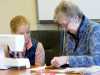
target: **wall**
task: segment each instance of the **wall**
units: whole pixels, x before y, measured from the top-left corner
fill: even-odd
[[[29,20],[31,24],[31,25],[30,29],[33,30],[54,30],[58,28],[56,26],[48,25],[43,25],[37,24],[37,20],[36,16],[37,18],[36,14],[37,16],[36,11],[36,0],[0,0],[0,33],[10,33],[10,31],[9,24],[12,17],[18,15],[22,15],[26,16]]]
[[[0,33],[9,33],[10,31],[9,27],[9,23],[12,17],[16,15],[24,15],[25,16],[30,20],[31,24],[31,30],[36,30],[37,28],[36,21],[36,17],[35,4],[35,0],[0,0]]]
[[[91,0],[93,1],[89,0],[67,0],[65,1],[70,1],[74,3],[78,6],[79,6],[79,7],[88,18],[89,16],[89,19],[100,19],[100,15],[99,17],[100,13],[100,10],[97,9],[100,9],[100,0]],[[39,20],[52,20],[53,19],[54,11],[56,7],[62,0],[37,0],[38,2],[38,6],[39,16]]]

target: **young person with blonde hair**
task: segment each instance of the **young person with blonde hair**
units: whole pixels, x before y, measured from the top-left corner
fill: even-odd
[[[45,58],[45,54],[44,49],[42,43],[41,43],[34,39],[31,39],[30,34],[30,25],[28,21],[25,16],[22,16],[21,15],[13,17],[11,21],[10,22],[10,27],[12,34],[20,34],[24,35],[25,41],[25,45],[24,50],[22,54],[22,56],[29,59],[31,65],[35,65],[39,66],[44,65]],[[11,52],[9,52],[10,54],[9,53],[10,57],[14,57],[13,53]]]

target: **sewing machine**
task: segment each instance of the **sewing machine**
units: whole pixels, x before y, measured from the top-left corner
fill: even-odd
[[[16,52],[15,53],[19,52],[23,52],[24,44],[25,42],[24,35],[20,35],[16,34],[18,35],[12,34],[0,34],[0,48],[2,45],[6,45],[9,46],[9,50],[12,52]],[[29,59],[25,58],[15,58],[5,57],[0,61],[4,61],[0,64],[0,68],[5,69],[3,68],[7,69],[5,68],[18,67],[23,67],[30,68],[30,64]],[[2,47],[3,51],[4,51],[4,50]]]

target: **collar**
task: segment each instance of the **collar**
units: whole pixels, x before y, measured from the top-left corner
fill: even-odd
[[[89,19],[85,16],[83,16],[80,26],[77,33],[77,38],[79,39],[83,36],[85,36],[83,35],[87,32],[88,22],[89,24]]]

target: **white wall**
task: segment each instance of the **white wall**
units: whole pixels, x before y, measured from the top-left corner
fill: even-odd
[[[100,19],[100,0],[68,0],[71,1],[77,4],[82,11],[91,19]],[[59,3],[60,2],[63,0],[38,0],[38,7],[39,11],[38,9],[39,13],[39,19],[42,20],[52,20],[54,14],[54,10]]]
[[[12,17],[18,15],[23,15],[27,17],[31,23],[31,30],[36,30],[37,28],[36,21],[36,17],[35,4],[35,0],[0,0],[0,33],[9,33],[10,31],[9,27],[9,23]]]

